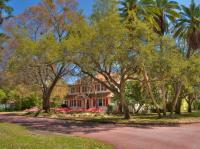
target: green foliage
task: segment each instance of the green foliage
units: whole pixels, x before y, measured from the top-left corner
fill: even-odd
[[[198,99],[199,100],[195,100],[193,104],[194,109],[196,110],[200,110],[200,100]]]
[[[165,109],[166,105],[172,104],[176,105],[178,100],[186,98],[192,94],[194,98],[198,98],[199,94],[200,74],[199,39],[200,18],[199,20],[200,7],[192,1],[190,7],[182,6],[179,14],[179,5],[177,2],[168,0],[120,0],[120,14],[118,8],[119,3],[115,0],[96,0],[93,7],[93,13],[89,20],[80,15],[75,11],[76,3],[72,0],[68,0],[67,4],[64,0],[57,1],[43,1],[39,6],[29,8],[24,14],[17,17],[15,21],[11,22],[8,33],[13,36],[12,44],[14,51],[9,60],[10,70],[21,76],[23,83],[40,86],[42,89],[43,97],[49,98],[51,93],[47,93],[53,88],[57,81],[66,75],[69,67],[75,66],[74,75],[87,75],[106,86],[109,90],[113,92],[118,103],[122,102],[124,109],[128,109],[123,105],[146,104],[151,104],[159,110],[160,109]],[[4,94],[0,89],[0,100],[4,100],[5,103],[17,103],[17,109],[23,109],[38,105],[38,99],[35,97],[22,96],[18,90],[14,89]],[[56,107],[60,105],[60,99],[54,98],[52,107]],[[179,39],[184,40],[187,48],[181,49],[182,43],[177,42]],[[97,78],[97,74],[101,74],[105,81],[103,81]],[[172,25],[175,31],[168,32]],[[112,106],[107,109],[112,111]],[[151,98],[151,102],[145,100]],[[123,97],[125,92],[126,100]],[[170,36],[174,33],[174,37]],[[24,80],[25,77],[29,79]],[[187,57],[184,56],[188,53]]]
[[[142,88],[141,84],[138,82],[127,82],[126,85],[126,100],[128,100],[128,103],[131,104],[141,104],[141,105],[145,103],[147,99],[147,96],[145,91],[144,88]]]
[[[110,13],[115,12],[117,3],[115,0],[95,0],[94,4],[93,5],[93,12],[91,16],[91,18],[93,21],[97,21],[101,19],[105,16],[109,14]]]
[[[0,90],[0,103],[5,103],[6,97],[7,97],[5,91],[1,89]]]
[[[129,16],[132,10],[133,11],[136,13],[136,14],[138,18],[151,24],[151,25],[154,29],[154,31],[160,35],[163,35],[169,31],[169,28],[170,24],[169,20],[173,22],[174,22],[177,17],[179,17],[179,15],[177,11],[179,9],[179,5],[176,1],[162,0],[121,0],[120,3],[121,4],[120,11],[122,17],[125,18]]]
[[[109,114],[113,114],[114,112],[115,106],[116,105],[112,103],[108,105],[106,113]]]
[[[191,51],[189,50],[196,50],[199,48],[200,48],[200,11],[200,5],[195,4],[194,0],[192,0],[190,5],[191,6],[187,7],[183,5],[182,6],[180,19],[179,17],[174,27],[175,31],[174,32],[174,36],[178,38],[179,40],[183,40],[185,45],[186,44],[187,44],[186,47],[190,49],[186,50],[188,51],[188,55],[187,56],[189,57],[191,53],[190,53]]]
[[[40,107],[41,105],[41,100],[42,102],[41,97],[40,99],[37,95],[33,94],[29,96],[22,99],[21,105],[21,109],[20,110],[28,109],[36,106]]]
[[[56,97],[54,98],[51,99],[52,104],[51,102],[51,108],[54,108],[61,107],[63,100],[64,99],[57,97],[59,98]]]
[[[19,110],[23,110],[31,108],[35,106],[36,106],[40,107],[41,105],[41,101],[42,101],[40,97],[39,96],[35,94],[31,94],[25,97],[21,96],[17,90],[10,90],[8,91],[0,90],[0,103],[5,105],[5,104],[7,105],[5,109],[3,110],[10,110],[8,111]]]

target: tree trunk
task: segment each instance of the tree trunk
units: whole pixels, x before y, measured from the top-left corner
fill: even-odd
[[[157,113],[159,118],[161,117],[160,109],[159,106],[156,101],[152,90],[151,85],[149,81],[149,78],[145,70],[143,70],[143,74],[144,80],[145,82],[147,87],[148,93],[153,103],[156,108]]]
[[[49,93],[44,93],[43,98],[43,110],[46,112],[44,113],[49,113],[50,111],[50,97]]]
[[[166,93],[165,87],[166,86],[162,85],[162,96],[163,100],[162,98],[163,104],[163,116],[166,116],[167,111],[167,107],[165,106],[167,106],[167,102]]]
[[[180,95],[183,84],[182,81],[181,81],[176,90],[176,94],[174,100],[173,99],[171,107],[171,111],[170,115],[173,115],[173,113],[177,104],[179,98],[179,94]]]
[[[187,59],[189,59],[191,55],[191,50],[192,50],[190,46],[189,45],[188,50],[186,56]]]
[[[167,106],[166,101],[165,99],[163,102],[163,116],[166,116],[167,114],[167,109],[166,104]]]
[[[176,106],[175,111],[176,114],[181,114],[181,109],[182,99],[179,99]]]
[[[122,108],[123,110],[122,103],[120,101],[118,104],[118,111],[116,112],[120,113],[124,113],[123,112]]]
[[[121,85],[120,96],[120,100],[122,104],[124,114],[124,118],[126,119],[130,119],[130,115],[128,105],[125,98],[125,85]]]
[[[186,100],[188,104],[188,112],[191,113],[192,111],[192,105],[193,101],[194,101],[192,96],[190,95],[189,94],[188,100]]]
[[[50,100],[51,94],[56,84],[60,78],[59,76],[60,75],[56,76],[54,80],[50,86],[51,87],[48,87],[44,86],[43,97],[43,109],[46,113],[50,112]]]
[[[188,112],[191,113],[192,111],[192,105],[190,101],[188,104]]]
[[[135,104],[132,104],[132,109],[134,115],[136,113]]]
[[[143,104],[139,104],[139,108],[138,106],[137,111],[135,108],[135,114],[138,114],[140,110],[143,106]]]

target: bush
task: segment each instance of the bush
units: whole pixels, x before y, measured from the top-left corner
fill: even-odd
[[[194,110],[200,110],[200,100],[196,99],[198,100],[195,100],[193,104]]]
[[[29,109],[36,106],[40,106],[41,104],[41,100],[37,95],[33,94],[27,97],[21,98],[20,97],[17,101],[16,99],[15,106],[14,110],[22,110]]]
[[[35,106],[41,106],[41,100],[37,95],[34,94],[30,95],[31,96],[24,98],[26,99],[22,101],[22,108],[21,106],[22,110],[31,108]]]
[[[106,114],[107,113],[108,114],[112,114],[114,111],[114,106],[116,105],[112,104],[109,104],[107,108]]]
[[[5,107],[4,106],[5,104],[7,99],[7,96],[4,90],[0,89],[0,103],[1,107]],[[2,104],[2,105],[1,106],[1,104]],[[3,108],[1,108],[1,109],[2,109]],[[3,105],[3,104],[4,104],[4,105]]]
[[[51,103],[50,104],[51,108],[55,108],[63,106],[62,105],[62,101],[64,100],[58,97],[56,97],[51,99]]]

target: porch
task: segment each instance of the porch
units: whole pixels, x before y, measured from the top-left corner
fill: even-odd
[[[107,107],[109,103],[109,99],[107,98],[78,98],[76,99],[66,99],[64,102],[64,104],[71,109],[84,109],[97,108],[101,108],[106,110]]]

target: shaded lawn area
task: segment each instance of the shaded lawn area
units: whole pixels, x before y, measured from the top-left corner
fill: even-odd
[[[29,131],[23,127],[15,124],[4,123],[0,123],[0,148],[3,149],[111,149],[115,148],[111,145],[98,141],[91,139],[76,137],[60,135],[50,134],[46,135],[33,133]]]
[[[44,117],[56,119],[73,120],[78,121],[95,122],[108,123],[127,124],[162,124],[176,124],[195,123],[200,123],[200,111],[195,111],[192,113],[183,113],[180,115],[175,115],[172,117],[168,116],[166,117],[158,118],[156,113],[147,114],[143,115],[139,115],[131,116],[131,118],[132,119],[128,120],[123,119],[123,115],[113,115],[101,114],[95,113],[97,114],[81,113],[73,113],[69,114],[61,113],[52,113],[48,114],[42,113],[31,113],[25,114],[29,116]]]

